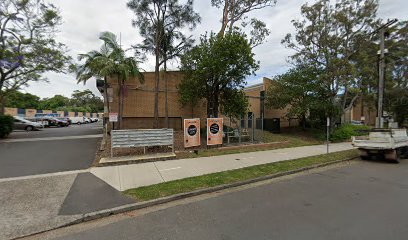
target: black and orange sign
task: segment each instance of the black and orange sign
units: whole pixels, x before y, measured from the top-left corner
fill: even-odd
[[[196,119],[184,119],[184,146],[185,148],[197,146],[200,146],[200,119],[198,118],[194,118]]]
[[[207,118],[207,145],[222,145],[223,139],[222,141],[223,134],[222,136],[223,130],[223,118]]]

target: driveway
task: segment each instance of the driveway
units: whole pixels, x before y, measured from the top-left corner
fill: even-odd
[[[13,132],[8,139],[0,141],[0,178],[6,178],[66,171],[85,169],[90,167],[94,159],[98,143],[102,136],[102,127],[101,123],[93,123],[84,125],[74,125],[64,128],[47,128],[40,131],[31,131],[33,132],[19,131]]]

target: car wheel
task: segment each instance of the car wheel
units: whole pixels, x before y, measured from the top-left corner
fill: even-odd
[[[33,126],[26,126],[25,129],[26,131],[30,131],[34,130]]]
[[[77,125],[81,125],[81,122],[77,122]]]

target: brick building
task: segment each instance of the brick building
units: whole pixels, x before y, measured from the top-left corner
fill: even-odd
[[[275,119],[279,119],[281,127],[290,127],[299,125],[298,119],[289,119],[286,117],[287,111],[286,109],[277,109],[267,108],[265,105],[264,97],[270,86],[272,86],[274,81],[268,78],[264,77],[262,83],[261,83],[246,87],[244,90],[248,97],[249,103],[249,110],[248,115],[254,114],[254,118],[260,118],[263,114],[265,121]]]
[[[144,72],[144,83],[140,83],[139,79],[133,78],[125,81],[123,115],[123,124],[122,128],[126,129],[145,128],[152,128],[154,119],[154,96],[155,92],[154,85],[154,72]],[[181,81],[183,77],[183,73],[178,71],[167,72],[168,92],[169,127],[178,130],[182,129],[183,119],[188,118],[200,118],[202,126],[205,126],[206,112],[206,103],[203,101],[195,106],[189,105],[183,106],[179,103],[179,99],[177,86]],[[279,118],[281,127],[297,126],[298,122],[296,119],[288,120],[285,115],[287,111],[278,109],[269,109],[265,107],[263,96],[265,92],[273,82],[271,79],[263,78],[263,82],[246,88],[244,90],[249,99],[250,106],[248,114],[253,115],[258,120],[263,113],[266,120]],[[159,127],[162,128],[166,127],[165,120],[165,84],[163,80],[163,76],[161,74],[159,88]],[[110,112],[118,112],[118,84],[116,78],[108,78],[108,84],[111,89],[111,94],[108,98],[109,100]]]
[[[144,72],[144,83],[140,83],[139,79],[133,78],[129,79],[125,82],[123,114],[122,119],[123,124],[122,128],[126,129],[145,128],[153,128],[154,117],[155,73],[153,72]],[[179,102],[178,91],[177,86],[181,81],[183,77],[182,73],[178,71],[167,71],[168,93],[168,101],[169,127],[178,130],[182,129],[183,118],[198,118],[205,119],[206,115],[206,104],[203,102],[195,106],[188,105],[183,107]],[[159,87],[159,128],[166,128],[165,119],[165,84],[163,80],[163,73],[161,73]],[[112,88],[112,97],[109,103],[110,108],[110,112],[118,112],[118,84],[116,78],[109,78],[108,81],[109,87]]]

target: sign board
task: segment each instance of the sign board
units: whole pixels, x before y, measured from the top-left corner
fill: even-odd
[[[109,122],[118,122],[118,113],[114,113],[113,112],[109,113]]]
[[[185,148],[197,146],[200,146],[200,119],[198,118],[194,118],[196,119],[184,119],[184,146]]]
[[[221,145],[223,141],[222,139],[223,135],[223,118],[207,118],[207,145]]]

